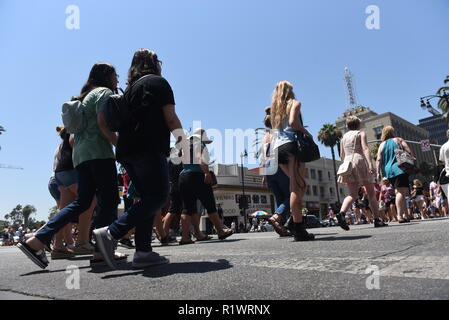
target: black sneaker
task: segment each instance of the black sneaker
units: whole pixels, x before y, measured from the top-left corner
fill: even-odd
[[[120,241],[119,239],[118,245],[125,248],[130,249],[134,249],[135,247],[133,243],[130,239],[121,239]]]
[[[386,227],[389,225],[387,224],[380,219],[375,219],[374,223],[374,227],[377,228],[382,227]]]
[[[345,213],[341,212],[336,215],[337,217],[338,222],[340,227],[346,231],[349,231],[350,229],[348,225],[347,224],[345,217]]]

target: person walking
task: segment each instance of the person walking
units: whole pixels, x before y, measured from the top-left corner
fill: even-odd
[[[183,170],[179,177],[179,189],[183,202],[184,210],[181,216],[182,234],[180,245],[192,244],[190,228],[195,223],[195,228],[199,228],[200,216],[197,210],[197,200],[199,200],[207,211],[209,218],[216,230],[220,240],[224,240],[233,234],[232,229],[223,229],[222,221],[217,211],[215,199],[212,187],[212,177],[209,168],[209,156],[206,144],[212,143],[203,129],[197,129],[190,138],[190,162],[183,161]]]
[[[388,178],[395,191],[396,198],[395,199],[399,223],[406,223],[410,222],[408,217],[407,206],[405,199],[409,192],[409,175],[399,168],[398,165],[395,152],[396,149],[402,148],[413,156],[413,152],[404,139],[395,136],[394,128],[390,126],[386,126],[382,131],[382,135],[381,138],[382,142],[379,147],[378,151],[376,164],[378,177],[384,177]]]
[[[75,136],[73,151],[73,164],[78,173],[78,194],[76,200],[61,210],[34,236],[24,242],[18,244],[18,248],[24,253],[37,265],[43,269],[49,265],[43,248],[49,248],[53,236],[66,225],[78,217],[90,207],[95,196],[97,194],[98,209],[94,225],[98,228],[107,225],[117,217],[118,195],[117,171],[115,162],[115,158],[112,146],[117,144],[117,135],[109,130],[106,124],[103,112],[108,99],[117,88],[118,80],[115,68],[107,63],[97,63],[91,69],[88,80],[81,90],[81,94],[74,99],[81,101],[86,123],[86,128]],[[97,246],[90,264],[93,266],[104,263],[104,258]],[[116,253],[115,259],[126,260],[126,255]]]
[[[135,251],[132,264],[133,268],[139,269],[160,264],[169,263],[168,259],[153,251],[151,246],[153,223],[156,215],[166,203],[169,191],[169,182],[167,158],[170,152],[170,132],[174,135],[177,141],[186,142],[184,131],[175,110],[175,101],[173,92],[167,80],[161,76],[162,71],[161,62],[155,52],[147,49],[140,49],[135,52],[128,74],[128,85],[125,94],[133,113],[132,120],[126,127],[119,131],[117,150],[117,160],[124,166],[141,200],[136,203],[118,219],[112,222],[109,226],[93,231],[94,236],[105,259],[110,268],[115,269],[117,266],[113,256],[114,241],[120,239],[135,227]]]
[[[268,221],[273,227],[276,233],[281,237],[291,236],[291,234],[284,225],[287,221],[290,211],[290,182],[289,178],[278,165],[277,170],[271,167],[276,164],[271,155],[271,142],[273,138],[271,132],[272,127],[271,124],[271,107],[265,108],[266,114],[264,119],[264,123],[267,130],[263,138],[263,144],[261,150],[261,166],[264,170],[264,175],[262,181],[262,185],[270,189],[273,193],[275,197],[277,207],[273,216],[268,219]]]
[[[271,108],[271,123],[272,127],[275,132],[272,145],[278,157],[278,164],[290,180],[290,206],[293,218],[292,232],[294,235],[294,241],[310,241],[315,239],[314,235],[307,232],[301,211],[303,206],[302,201],[307,187],[305,179],[306,170],[305,164],[300,162],[299,159],[297,140],[297,132],[312,136],[303,125],[301,110],[301,103],[296,99],[292,84],[287,81],[281,81],[277,83],[273,94]]]
[[[350,229],[346,222],[345,213],[350,209],[353,202],[358,196],[359,187],[363,186],[365,191],[368,195],[369,203],[374,215],[374,227],[386,227],[387,225],[382,220],[379,213],[379,208],[374,186],[375,180],[375,172],[372,159],[365,132],[360,130],[361,126],[361,120],[354,116],[349,116],[346,122],[348,132],[343,136],[340,149],[342,162],[348,162],[350,169],[343,173],[339,173],[338,182],[347,186],[349,191],[348,195],[344,200],[339,214],[337,214],[337,219],[341,228],[348,231]],[[367,206],[367,200],[363,205]]]

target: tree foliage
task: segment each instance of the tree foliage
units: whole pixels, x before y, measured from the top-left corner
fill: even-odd
[[[5,219],[13,226],[18,226],[25,225],[25,227],[28,227],[31,222],[36,222],[35,220],[31,218],[31,215],[35,213],[37,211],[35,207],[31,205],[27,205],[23,207],[19,204],[8,214],[5,215]]]

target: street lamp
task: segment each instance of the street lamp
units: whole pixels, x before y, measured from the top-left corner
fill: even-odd
[[[437,116],[441,116],[441,112],[440,114],[436,109],[434,109],[430,102],[430,100],[435,99],[440,99],[440,100],[444,99],[448,104],[449,106],[449,96],[446,92],[444,90],[442,95],[431,95],[423,97],[420,98],[421,106],[421,108],[428,111],[433,114]],[[424,101],[426,98],[427,102]]]
[[[247,158],[248,156],[248,154],[246,150],[243,151],[240,156],[241,158],[241,165],[242,185],[242,192],[243,194],[239,202],[240,204],[240,206],[243,212],[244,220],[244,227],[246,231],[247,225],[247,220],[246,209],[247,203],[245,194],[244,177],[244,176],[243,157]]]

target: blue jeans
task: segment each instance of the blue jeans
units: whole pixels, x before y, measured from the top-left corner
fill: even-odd
[[[166,155],[146,153],[132,156],[123,157],[121,161],[126,170],[140,197],[140,201],[134,205],[118,219],[109,226],[109,231],[114,239],[119,239],[128,233],[131,229],[135,228],[135,237],[136,251],[148,252],[152,251],[151,246],[151,236],[155,214],[166,204],[169,192],[169,186],[168,165]]]
[[[76,169],[78,173],[78,195],[75,201],[64,208],[57,214],[45,225],[41,231],[36,234],[36,238],[49,247],[54,235],[61,229],[69,223],[76,220],[82,213],[89,209],[92,201],[95,195],[97,196],[97,212],[94,221],[95,228],[99,228],[107,226],[117,218],[117,208],[119,201],[117,171],[114,159],[98,159],[87,161],[79,165]]]
[[[274,194],[276,200],[277,208],[274,212],[278,214],[282,217],[282,223],[286,222],[288,214],[290,211],[290,181],[288,175],[287,177],[280,167],[276,173],[277,174],[266,176],[268,186]]]

